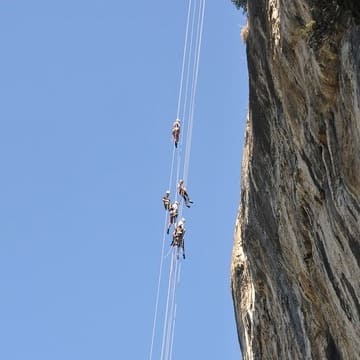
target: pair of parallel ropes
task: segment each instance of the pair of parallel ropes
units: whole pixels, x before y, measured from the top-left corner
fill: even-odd
[[[181,164],[183,164],[182,171],[182,178],[186,185],[188,180],[191,149],[193,124],[196,92],[198,77],[200,54],[203,30],[206,0],[188,0],[188,6],[185,36],[182,61],[179,92],[176,119],[182,119],[182,133],[187,123],[186,136],[180,135],[180,143],[178,148],[173,147],[172,158],[170,170],[169,185],[168,189],[173,190],[177,200],[177,185],[179,181],[180,175]],[[162,339],[160,360],[171,360],[173,355],[173,347],[174,341],[177,306],[176,301],[176,293],[177,285],[180,281],[181,263],[178,256],[179,248],[174,246],[171,252],[165,310],[164,321],[162,329]],[[150,349],[149,360],[153,360],[154,345],[156,330],[160,292],[165,257],[165,244],[167,225],[167,212],[165,216],[158,281],[155,305],[153,325]],[[182,217],[183,209],[183,202],[181,202],[179,209],[179,216]],[[182,153],[183,141],[185,144],[185,152],[184,159],[182,159]],[[174,179],[175,164],[176,166],[176,175]]]

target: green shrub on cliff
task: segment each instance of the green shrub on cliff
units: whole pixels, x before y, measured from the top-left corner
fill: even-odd
[[[247,10],[247,0],[231,0],[235,5],[237,8],[238,9],[242,8],[245,13]]]

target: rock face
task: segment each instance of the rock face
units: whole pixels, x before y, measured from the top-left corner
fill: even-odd
[[[360,0],[248,0],[249,33],[247,40],[247,51],[250,85],[249,109],[242,169],[242,185],[241,202],[236,226],[231,271],[231,283],[240,344],[244,359],[360,359],[360,25]]]

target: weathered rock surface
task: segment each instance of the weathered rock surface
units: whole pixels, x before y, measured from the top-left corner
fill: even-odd
[[[360,25],[360,0],[248,0],[249,31],[247,49],[250,86],[249,111],[243,160],[241,202],[236,225],[232,264],[232,290],[239,337],[244,359],[360,359]]]

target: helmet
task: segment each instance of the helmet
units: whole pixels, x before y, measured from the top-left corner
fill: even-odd
[[[181,122],[180,119],[177,119],[174,121],[180,123]]]
[[[170,194],[170,191],[168,190],[167,189],[166,194]]]
[[[179,182],[179,184],[185,183],[184,182],[184,180],[182,178]]]
[[[185,218],[182,218],[181,221],[183,223],[185,223]]]
[[[175,201],[175,204],[178,205],[179,203],[179,201]]]

